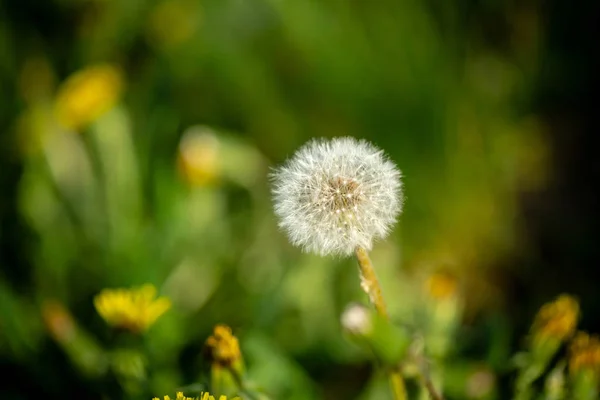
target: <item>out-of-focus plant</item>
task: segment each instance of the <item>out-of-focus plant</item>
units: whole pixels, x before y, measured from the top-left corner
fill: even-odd
[[[425,332],[425,340],[427,344],[428,352],[432,357],[442,360],[448,356],[452,349],[452,344],[456,339],[456,335],[461,321],[463,310],[463,300],[460,294],[458,280],[450,273],[446,271],[436,271],[427,277],[423,285],[424,293],[424,301],[427,325]]]
[[[213,392],[230,395],[233,393],[243,389],[244,371],[245,370],[238,340],[232,333],[231,329],[227,326],[223,325],[217,325],[214,329],[213,334],[206,340],[205,344],[211,363],[211,389]]]
[[[42,305],[42,314],[48,331],[57,344],[61,347],[75,366],[85,375],[95,378],[99,378],[105,375],[108,370],[109,364],[109,355],[90,334],[86,332],[76,323],[67,309],[60,302],[49,300]]]
[[[148,284],[139,288],[123,289],[105,289],[95,297],[94,304],[99,315],[115,330],[135,334],[134,340],[117,341],[112,349],[104,349],[93,335],[83,330],[74,320],[69,311],[57,301],[44,302],[42,312],[48,331],[74,364],[85,374],[107,385],[113,375],[124,391],[132,395],[139,395],[148,379],[148,360],[145,349],[140,340],[139,334],[143,333],[165,312],[170,308],[170,301],[164,297],[155,299],[156,289],[153,285]]]
[[[223,396],[231,396],[236,395],[241,396],[242,399],[269,400],[266,394],[257,388],[254,382],[249,381],[240,348],[238,339],[232,333],[231,328],[225,325],[219,324],[214,327],[213,333],[205,342],[205,353],[210,363],[210,392]]]
[[[394,367],[405,359],[412,341],[412,336],[407,330],[392,324],[386,319],[380,315],[376,314],[359,304],[353,304],[348,306],[342,315],[341,321],[342,326],[352,340],[356,342],[367,350],[372,352],[379,362],[388,367]]]
[[[550,363],[561,347],[575,333],[579,317],[579,303],[570,295],[561,295],[554,301],[544,305],[539,311],[534,320],[527,342],[527,351],[517,355],[515,360],[518,367],[518,373],[515,386],[515,399],[531,399],[535,392],[534,382],[546,372]],[[559,372],[555,372],[554,381],[548,383],[550,389],[558,392],[557,382],[562,382],[558,376]]]
[[[600,394],[600,338],[596,335],[590,335],[584,332],[578,332],[571,342],[569,349],[569,357],[568,362],[574,400],[588,400],[597,399]]]

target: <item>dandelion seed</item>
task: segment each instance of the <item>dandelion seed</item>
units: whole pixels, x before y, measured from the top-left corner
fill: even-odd
[[[272,174],[274,205],[275,212],[279,219],[279,225],[287,234],[291,242],[307,251],[325,255],[331,254],[350,255],[359,247],[370,250],[374,240],[386,238],[402,209],[402,190],[401,173],[382,151],[366,141],[346,137],[329,140],[313,140],[300,148],[294,156]]]

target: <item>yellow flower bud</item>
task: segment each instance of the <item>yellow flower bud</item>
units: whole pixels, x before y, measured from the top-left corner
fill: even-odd
[[[205,346],[209,349],[212,360],[214,362],[224,366],[230,366],[239,361],[241,361],[241,354],[238,340],[232,333],[231,329],[225,325],[218,325],[214,327],[213,335],[206,340]]]
[[[532,327],[532,331],[535,339],[540,340],[551,338],[553,339],[564,340],[570,337],[575,331],[579,316],[579,304],[574,298],[568,295],[561,295],[555,301],[546,304],[541,308],[536,317]]]

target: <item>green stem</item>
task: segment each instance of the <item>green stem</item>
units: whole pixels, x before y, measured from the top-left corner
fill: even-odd
[[[381,288],[371,261],[366,250],[358,246],[355,251],[360,270],[361,278],[361,286],[368,296],[379,314],[389,321],[389,316],[385,302],[382,293]],[[395,400],[407,400],[406,387],[400,371],[397,367],[390,370],[389,375],[389,379],[393,395]]]

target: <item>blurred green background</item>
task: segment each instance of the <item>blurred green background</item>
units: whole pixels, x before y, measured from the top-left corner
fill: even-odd
[[[271,208],[268,172],[311,137],[351,136],[369,139],[386,151],[404,173],[406,208],[391,238],[376,244],[372,254],[393,318],[423,330],[451,382],[445,389],[448,398],[509,398],[511,357],[540,305],[565,291],[581,299],[584,329],[600,330],[596,232],[598,165],[594,141],[593,77],[597,66],[593,20],[597,6],[588,1],[575,8],[557,1],[454,1],[176,0],[5,0],[0,3],[0,363],[2,399],[53,398],[148,398],[203,379],[207,367],[201,356],[202,344],[217,322],[230,325],[240,340],[250,375],[277,399],[387,399],[387,384],[372,373],[370,357],[345,340],[338,318],[349,301],[364,301],[353,260],[314,257],[290,246],[276,225]],[[48,332],[42,311],[48,302],[59,302],[100,347],[115,347],[115,338],[93,308],[93,298],[102,288],[135,286],[150,282],[174,305],[143,337],[149,366],[142,387],[127,394],[127,384],[100,385],[88,358],[75,364]],[[442,295],[430,283],[444,275]]]

